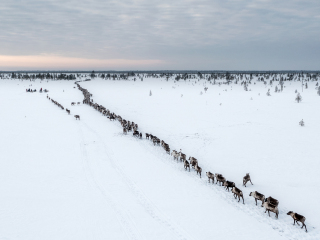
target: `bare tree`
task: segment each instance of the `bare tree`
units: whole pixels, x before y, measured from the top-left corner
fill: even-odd
[[[271,96],[270,91],[270,89],[267,90],[269,91],[265,94],[268,96]]]
[[[298,103],[302,101],[302,97],[301,97],[300,93],[298,93],[295,99]]]
[[[245,81],[244,86],[244,90],[247,91],[248,91],[247,85]]]
[[[304,126],[305,125],[303,119],[299,122],[300,127],[301,126]]]

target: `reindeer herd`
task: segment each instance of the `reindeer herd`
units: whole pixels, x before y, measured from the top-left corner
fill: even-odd
[[[63,110],[64,110],[64,107],[59,103],[51,98],[47,95],[47,99],[50,100],[59,107]],[[74,115],[74,116],[76,120],[80,120],[80,116],[78,115]],[[71,111],[70,110],[66,108],[66,112],[70,115]],[[74,102],[73,101],[71,104],[72,106],[76,104]],[[78,102],[78,106],[80,103],[81,102]]]
[[[63,110],[64,110],[64,108],[61,104],[56,101],[52,99],[47,95],[47,99],[50,100],[52,101],[50,102],[52,102]]]
[[[205,173],[208,178],[208,182],[214,184],[214,183],[218,184],[223,187],[227,190],[232,192],[235,199],[239,198],[238,199],[238,203],[242,199],[244,204],[243,192],[238,188],[234,182],[226,180],[226,179],[222,174],[216,173],[214,174],[209,171]],[[261,201],[262,203],[261,207],[265,207],[265,214],[267,211],[270,218],[270,212],[276,213],[275,214],[278,219],[279,212],[278,208],[279,202],[278,200],[273,198],[270,196],[267,198],[262,194],[256,191],[252,192],[248,195],[254,198],[257,206],[257,201]],[[197,158],[191,157],[186,161],[186,155],[182,153],[180,148],[180,151],[173,150],[171,153],[175,161],[176,160],[184,163],[184,168],[190,172],[190,164],[194,170],[201,176],[202,169],[199,167]],[[291,216],[294,220],[294,224],[300,222],[302,223],[302,229],[304,226],[307,233],[307,228],[304,222],[305,222],[306,218],[299,214],[290,211],[286,214]],[[249,182],[253,185],[249,172],[243,178],[243,187]]]
[[[122,118],[121,116],[111,112],[103,106],[93,102],[92,95],[87,89],[83,88],[79,85],[77,80],[75,83],[84,96],[83,103],[88,105],[92,107],[103,115],[107,117],[111,121],[118,120],[123,128],[123,134],[128,134],[128,132],[132,131],[133,136],[142,139],[142,133],[138,131],[138,125],[132,121],[128,121]],[[149,133],[145,133],[145,137],[152,142],[154,146],[160,146],[165,150],[167,154],[171,154],[174,160],[181,161],[184,165],[184,169],[190,171],[190,164],[192,169],[201,177],[202,169],[199,165],[198,160],[194,157],[189,156],[188,161],[186,155],[180,151],[170,150],[169,144],[155,136]],[[226,179],[222,174],[216,173],[214,174],[209,171],[205,173],[208,178],[208,182],[213,184],[215,183],[220,185],[224,187],[226,191],[230,192],[230,188],[235,199],[238,199],[238,203],[242,199],[244,205],[244,199],[243,192],[238,188],[234,182],[226,180]],[[254,198],[257,206],[257,201],[262,201],[261,207],[265,207],[265,213],[268,212],[269,217],[271,212],[275,213],[276,218],[278,218],[279,212],[278,208],[279,201],[270,196],[267,198],[262,194],[256,191],[252,192],[248,195]],[[301,228],[305,227],[305,231],[307,232],[307,228],[305,224],[306,218],[299,214],[290,211],[286,214],[291,216],[294,220],[294,225],[299,222],[303,223]],[[249,182],[253,185],[249,172],[243,178],[243,187]],[[62,105],[52,99],[51,100],[52,102],[59,106],[62,110],[64,109]],[[75,118],[80,120],[80,116],[75,114]],[[69,115],[71,110],[66,109]],[[76,103],[72,101],[71,105],[75,105]],[[50,100],[49,96],[46,97]],[[77,103],[79,106],[80,102]]]

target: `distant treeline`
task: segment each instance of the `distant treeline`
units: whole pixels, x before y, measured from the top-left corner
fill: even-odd
[[[217,70],[169,70],[147,71],[120,71],[108,70],[106,71],[100,70],[94,72],[97,74],[126,74],[124,75],[131,74],[195,74],[199,73],[206,74],[224,74],[228,73],[233,74],[283,74],[290,73],[294,74],[301,73],[313,73],[320,74],[320,70],[286,70],[272,71],[274,70],[266,71],[241,71],[233,70],[235,71]],[[22,71],[0,71],[0,73],[9,74],[14,73],[19,74],[48,74],[46,73],[53,74],[91,74],[92,71]]]
[[[56,73],[36,73],[38,74],[26,73],[12,72],[9,74],[7,74],[8,77],[8,75],[13,79],[23,79],[28,80],[39,79],[62,80],[74,80],[76,79],[76,75],[74,74]],[[5,74],[0,74],[0,77],[3,78],[5,77]]]
[[[173,79],[177,81],[181,80],[202,79],[210,81],[221,80],[227,80],[227,82],[234,80],[251,80],[255,78],[262,81],[268,80],[283,81],[287,81],[304,79],[309,80],[320,80],[320,72],[313,71],[295,72],[294,71],[268,72],[257,71],[253,72],[217,71],[212,72],[206,71],[191,72],[191,71],[182,73],[165,71],[155,72],[131,72],[98,72],[93,71],[89,72],[66,73],[46,72],[39,72],[35,73],[31,72],[12,72],[8,73],[0,72],[0,79],[6,79],[10,78],[13,79],[32,80],[36,79],[47,80],[74,80],[80,78],[86,78],[87,81],[95,78],[99,78],[109,80],[124,80],[133,79],[134,81],[139,80],[143,81],[144,78],[165,78],[166,80]]]

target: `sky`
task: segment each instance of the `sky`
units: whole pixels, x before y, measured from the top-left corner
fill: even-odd
[[[320,70],[320,0],[167,0],[25,0],[2,0],[0,6],[0,71],[10,70]]]

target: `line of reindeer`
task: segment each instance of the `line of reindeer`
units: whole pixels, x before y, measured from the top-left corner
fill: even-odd
[[[93,102],[92,98],[91,100],[92,95],[87,89],[83,88],[79,85],[77,80],[75,83],[84,96],[83,104],[87,104],[104,115],[108,117],[111,121],[118,120],[123,128],[123,133],[126,134],[130,131],[132,131],[134,136],[142,139],[142,133],[138,131],[138,125],[132,121],[128,121],[122,118],[121,116],[111,112],[103,106]],[[178,161],[183,162],[185,170],[190,172],[190,165],[196,172],[201,178],[202,168],[199,166],[198,161],[195,157],[190,156],[187,161],[186,155],[180,151],[172,150],[174,151],[170,152],[170,146],[164,141],[153,135],[145,132],[145,137],[153,142],[154,146],[162,146],[167,153],[172,155],[174,159]],[[238,203],[242,199],[244,204],[243,192],[238,188],[234,182],[226,180],[226,179],[222,174],[216,173],[206,172],[206,176],[208,177],[208,181],[214,184],[216,178],[216,185],[218,182],[220,186],[224,186],[225,189],[229,191],[230,187],[235,199],[239,198],[238,199]],[[278,218],[279,212],[278,206],[280,201],[270,196],[267,198],[262,194],[256,191],[250,192],[249,196],[252,196],[255,200],[257,206],[257,201],[261,201],[261,207],[265,207],[265,214],[267,211],[270,218],[270,212],[275,213],[276,218]],[[286,214],[291,216],[294,221],[294,226],[296,222],[300,226],[298,222],[303,223],[301,228],[305,227],[305,231],[307,232],[307,228],[305,224],[306,217],[294,212],[290,211]],[[253,185],[249,172],[243,178],[243,187],[249,182]]]
[[[64,107],[59,103],[51,98],[47,95],[47,99],[52,101],[52,102],[63,110],[64,110]],[[74,116],[76,119],[77,121],[77,119],[80,120],[80,116],[78,115],[74,115]],[[66,108],[66,112],[70,115],[71,111],[70,110]]]

